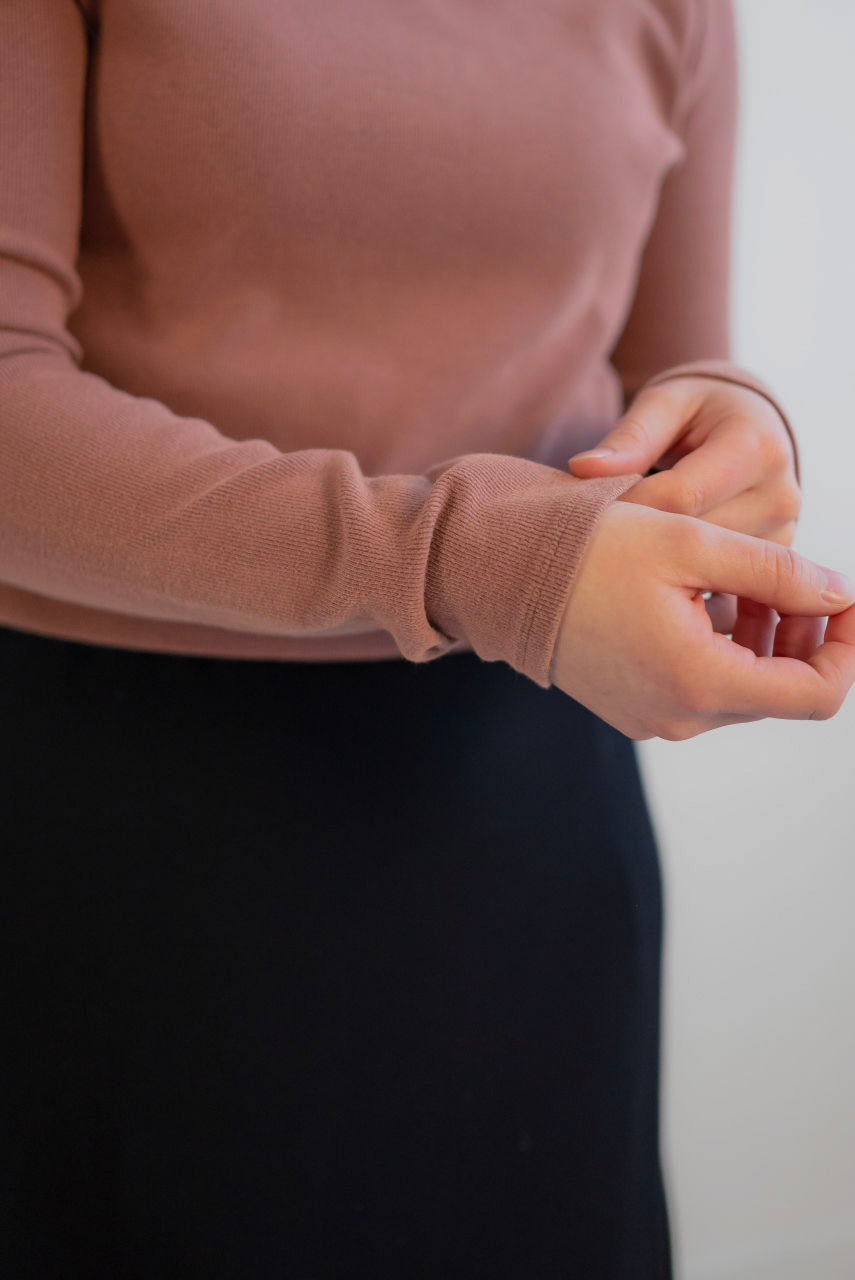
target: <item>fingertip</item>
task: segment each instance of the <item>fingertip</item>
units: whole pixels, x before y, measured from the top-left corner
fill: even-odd
[[[589,478],[594,476],[605,475],[609,473],[609,467],[600,460],[581,460],[583,461],[569,460],[568,467],[571,473],[581,478]]]
[[[577,459],[596,458],[596,459],[613,457],[618,452],[612,445],[602,444],[588,450],[580,451],[571,457]]]
[[[848,606],[838,613],[830,614],[826,625],[825,636],[826,641],[836,641],[855,646],[855,603]]]
[[[824,586],[820,593],[823,601],[827,603],[836,615],[855,604],[855,585],[847,575],[824,566],[820,566],[825,574],[825,581]]]

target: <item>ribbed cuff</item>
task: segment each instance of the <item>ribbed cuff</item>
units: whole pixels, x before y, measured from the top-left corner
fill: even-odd
[[[600,517],[613,502],[643,478],[638,472],[581,483],[588,487],[576,491],[558,530],[551,552],[543,568],[540,584],[534,593],[517,660],[515,666],[542,687],[547,688],[552,684],[554,654],[558,632],[571,596],[586,550]]]
[[[584,480],[548,465],[515,456],[482,454],[451,459],[427,473],[435,485],[431,501],[442,504],[435,517],[425,576],[424,608],[427,620],[442,639],[423,656],[430,659],[450,643],[449,638],[464,637],[483,661],[502,660],[546,689],[551,682],[550,667],[558,632],[590,536],[605,508],[642,478],[638,473]]]

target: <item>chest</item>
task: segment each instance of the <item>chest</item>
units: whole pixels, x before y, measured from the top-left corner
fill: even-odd
[[[92,194],[128,238],[183,247],[214,238],[236,256],[267,245],[275,260],[285,249],[319,256],[347,246],[354,261],[376,262],[381,246],[384,273],[476,269],[524,259],[529,269],[548,271],[589,251],[591,239],[631,239],[647,221],[662,174],[683,146],[667,126],[679,61],[679,31],[656,0],[358,0],[101,0],[91,66],[86,122]]]

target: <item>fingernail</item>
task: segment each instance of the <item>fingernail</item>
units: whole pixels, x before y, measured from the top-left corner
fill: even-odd
[[[598,458],[610,456],[617,451],[611,446],[603,446],[598,448],[582,452],[572,456],[568,461],[570,461],[581,458]]]
[[[827,585],[820,593],[823,600],[828,604],[839,607],[855,603],[855,588],[849,579],[844,575],[832,571],[828,571]]]

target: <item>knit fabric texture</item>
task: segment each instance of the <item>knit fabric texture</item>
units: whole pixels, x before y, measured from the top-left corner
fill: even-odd
[[[733,14],[728,0],[501,0],[488,4],[354,0],[2,0],[0,29],[0,623],[90,643],[205,655],[302,660],[402,657],[419,664],[463,648],[506,663],[546,688],[557,631],[600,516],[640,475],[582,481],[567,473],[567,457],[597,443],[641,387],[694,371],[755,388],[787,416],[763,380],[731,363],[728,326],[732,176],[737,120],[738,64]]]

